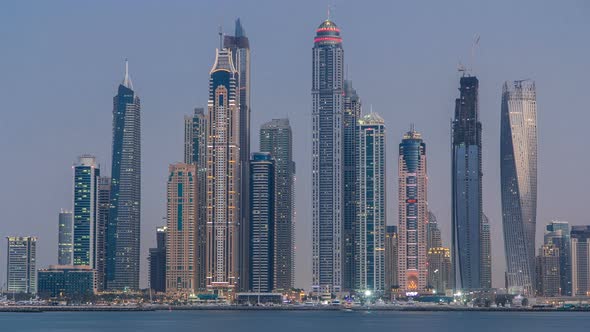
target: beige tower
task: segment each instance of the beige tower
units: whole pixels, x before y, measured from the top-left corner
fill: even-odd
[[[197,272],[197,249],[196,242],[197,228],[197,203],[199,198],[197,194],[197,181],[196,166],[192,164],[177,163],[169,166],[167,186],[167,217],[166,262],[166,291],[170,293],[193,293],[198,287]]]

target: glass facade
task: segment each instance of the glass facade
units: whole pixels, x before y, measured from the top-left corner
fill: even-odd
[[[7,291],[11,293],[26,293],[33,294],[37,293],[37,281],[36,258],[36,247],[37,237],[14,237],[10,236],[6,238],[8,242],[7,251]]]
[[[98,181],[100,173],[94,156],[85,155],[79,157],[79,162],[74,167],[74,190],[73,215],[73,265],[81,265],[95,268],[95,243],[97,208]]]
[[[560,287],[560,295],[571,296],[572,294],[571,256],[571,244],[569,223],[565,221],[553,221],[547,224],[544,236],[544,244],[549,245],[551,244],[556,246],[559,250]]]
[[[73,236],[72,237],[73,229],[73,216],[71,211],[62,210],[59,214],[58,239],[58,264],[63,265],[72,265],[72,258]]]
[[[43,269],[38,271],[38,293],[41,298],[65,298],[77,300],[83,300],[89,296],[93,295],[95,291],[95,271],[87,266],[54,266],[50,265],[48,269]]]

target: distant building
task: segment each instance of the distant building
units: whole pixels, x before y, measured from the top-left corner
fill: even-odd
[[[41,298],[57,298],[80,299],[93,295],[96,291],[95,276],[95,270],[88,266],[56,265],[51,265],[46,269],[40,269],[38,272],[38,293]]]
[[[172,292],[193,293],[198,287],[196,271],[197,250],[196,241],[197,202],[199,198],[197,192],[197,176],[196,165],[192,164],[177,163],[169,166],[167,189],[167,216],[166,249],[166,292]]]
[[[149,248],[149,254],[148,258],[149,266],[149,280],[150,282],[149,287],[156,292],[166,292],[166,240],[167,226],[158,227],[156,231],[156,248]]]
[[[362,292],[369,291],[378,296],[382,295],[385,290],[385,254],[386,198],[386,136],[384,120],[377,114],[372,112],[357,121],[357,149],[356,173],[357,185],[356,189],[357,215],[355,225],[355,253],[357,257],[355,270],[355,290]]]
[[[452,289],[452,273],[450,249],[443,247],[433,247],[428,249],[428,286],[434,290],[438,294],[445,294],[446,289]]]
[[[397,226],[391,225],[386,226],[385,245],[385,286],[386,292],[390,292],[393,287],[397,287],[399,285],[398,278],[398,241]]]
[[[438,248],[442,247],[442,241],[440,229],[438,227],[437,219],[433,212],[429,211],[428,213],[429,219],[428,217],[427,236],[427,249],[434,248]]]
[[[100,175],[100,171],[95,157],[90,155],[84,155],[79,157],[79,161],[73,168],[74,177],[73,214],[73,265],[95,267],[96,250],[95,249],[95,236],[97,221],[97,210],[98,182]]]
[[[275,222],[276,215],[275,210],[276,199],[275,198],[275,162],[270,153],[257,152],[259,153],[253,153],[250,162],[250,208],[250,246],[249,250],[250,254],[249,279],[250,283],[249,287],[252,291],[267,293],[273,291],[275,272],[275,244],[274,237],[276,233]]]
[[[590,296],[590,226],[571,226],[571,251],[572,273],[572,296]]]
[[[572,296],[572,282],[571,259],[571,249],[570,230],[569,223],[565,221],[551,221],[546,227],[544,238],[544,244],[548,245],[551,244],[556,246],[559,250],[560,282],[560,295],[565,296]]]
[[[60,265],[72,265],[72,255],[73,239],[72,235],[73,231],[73,216],[71,211],[63,210],[63,208],[59,214],[58,239],[58,261]]]
[[[405,134],[399,146],[399,164],[398,189],[399,209],[398,242],[398,279],[401,290],[407,292],[417,292],[424,291],[427,287],[428,270],[427,265],[427,224],[428,220],[426,146],[420,133],[416,132],[413,127]]]
[[[275,265],[274,290],[288,290],[294,287],[295,273],[294,211],[295,187],[295,163],[293,159],[293,145],[292,130],[288,119],[274,119],[260,126],[260,152],[269,152],[275,161],[275,212],[276,216],[275,223]]]
[[[96,224],[95,241],[96,259],[95,257],[96,282],[97,290],[102,292],[105,288],[106,266],[106,241],[107,229],[110,207],[111,177],[101,176],[99,179],[98,188],[97,211]]]
[[[7,291],[11,293],[22,293],[37,294],[37,289],[36,253],[36,247],[37,237],[19,237],[7,236],[8,243],[7,252]]]
[[[537,257],[536,270],[537,271],[536,280],[537,284],[536,288],[538,296],[549,297],[560,296],[560,257],[559,248],[552,244],[545,244],[539,249],[539,253]]]
[[[529,80],[520,80],[512,82],[506,82],[503,87],[501,111],[500,156],[501,163],[500,171],[501,175],[503,228],[507,271],[506,275],[509,292],[515,294],[534,295],[535,236],[537,205],[537,116],[535,83]]]
[[[481,266],[480,275],[481,285],[482,289],[492,289],[492,259],[491,246],[490,223],[488,217],[483,213],[481,228]]]

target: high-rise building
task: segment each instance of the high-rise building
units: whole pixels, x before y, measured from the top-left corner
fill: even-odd
[[[482,289],[481,266],[482,261],[481,248],[481,236],[483,220],[482,181],[482,127],[479,121],[478,100],[478,79],[473,76],[463,76],[460,80],[460,97],[455,100],[455,116],[452,123],[452,244],[455,285],[457,289]]]
[[[428,287],[432,289],[435,294],[445,294],[445,291],[452,288],[452,273],[450,249],[443,247],[432,247],[428,249],[427,259],[428,263]]]
[[[192,293],[197,289],[198,285],[196,278],[197,274],[196,264],[197,254],[196,239],[197,203],[199,198],[197,192],[197,170],[194,164],[177,163],[169,166],[167,186],[167,205],[166,260],[166,292]]]
[[[111,177],[101,176],[98,183],[97,214],[96,222],[95,243],[96,256],[95,260],[96,280],[96,286],[97,290],[101,291],[105,289],[106,259],[106,241],[108,220],[110,211]]]
[[[23,237],[7,236],[8,243],[7,250],[7,291],[13,293],[24,293],[35,294],[37,290],[36,249],[37,237]]]
[[[358,157],[357,153],[358,129],[357,123],[361,118],[361,101],[350,80],[344,80],[344,109],[342,121],[343,131],[343,141],[342,145],[343,157],[343,175],[344,179],[343,186],[343,247],[342,286],[343,290],[351,290],[355,288],[355,268],[358,263],[358,257],[355,253],[355,230],[354,228],[357,216],[357,199],[356,195],[357,173],[357,161]]]
[[[269,152],[254,152],[250,161],[250,226],[250,255],[249,278],[250,284],[248,289],[257,292],[271,292],[274,286],[275,266],[275,241],[274,237],[276,233],[275,223],[276,217],[275,203],[277,203],[275,195],[275,161]]]
[[[97,208],[98,184],[100,173],[95,157],[90,155],[84,155],[79,157],[79,161],[73,168],[74,177],[73,198],[73,265],[81,265],[95,267],[95,243]]]
[[[488,217],[484,214],[482,215],[481,242],[481,265],[480,273],[481,287],[483,289],[492,289],[492,275],[491,270],[492,266],[490,225]]]
[[[295,163],[293,159],[293,144],[292,131],[288,119],[274,119],[260,126],[260,150],[271,154],[275,162],[275,204],[274,265],[275,272],[274,279],[274,290],[288,290],[294,287],[295,272],[294,214],[295,182]]]
[[[357,216],[355,223],[355,253],[358,258],[355,268],[355,289],[362,292],[369,291],[377,295],[383,294],[385,290],[385,255],[386,211],[386,137],[384,121],[378,114],[371,112],[357,121],[357,153],[356,172],[357,186],[356,190]]]
[[[438,248],[442,247],[442,239],[440,230],[438,227],[437,219],[434,213],[428,210],[428,214],[427,237],[427,250],[431,248]]]
[[[148,258],[149,266],[149,287],[156,292],[166,292],[166,248],[167,226],[163,226],[156,229],[156,248],[149,248],[149,254]]]
[[[124,81],[119,85],[117,94],[113,99],[113,131],[111,185],[111,205],[108,220],[106,242],[106,276],[105,285],[107,289],[116,290],[139,289],[140,245],[141,181],[141,115],[140,100],[134,90],[129,74],[127,61],[126,61]]]
[[[572,296],[590,296],[590,226],[571,226],[571,250]]]
[[[412,292],[421,291],[427,289],[427,225],[428,219],[426,146],[420,133],[416,132],[413,127],[405,134],[399,146],[399,166],[398,187],[399,209],[398,242],[398,279],[401,290]]]
[[[206,157],[207,143],[207,118],[203,108],[195,108],[193,116],[185,116],[185,151],[184,162],[188,164],[195,164],[197,168],[197,231],[196,239],[197,243],[197,260],[196,262],[198,290],[206,290],[206,231],[207,209],[207,161]]]
[[[241,178],[240,155],[240,129],[238,81],[238,74],[233,63],[232,52],[228,49],[217,49],[215,62],[210,72],[207,131],[207,227],[207,261],[207,290],[216,291],[220,296],[232,295],[239,284],[239,272],[238,267],[240,251],[240,245],[238,232],[240,225],[240,182]]]
[[[240,190],[240,200],[239,235],[240,249],[238,266],[240,278],[239,285],[240,289],[247,289],[249,283],[247,279],[249,274],[248,270],[249,248],[249,226],[248,222],[249,212],[248,213],[249,204],[248,193],[249,195],[248,174],[249,168],[248,164],[250,156],[250,116],[251,112],[250,103],[250,51],[249,40],[239,18],[235,22],[235,31],[234,36],[224,36],[224,48],[230,49],[234,67],[238,74],[236,78],[236,82],[239,100],[239,154],[241,179]]]
[[[398,280],[398,239],[397,226],[391,225],[386,226],[385,247],[385,284],[386,292],[390,292],[393,287],[397,287],[399,285]]]
[[[539,249],[539,253],[536,260],[536,284],[537,282],[536,291],[539,296],[550,297],[560,296],[560,257],[559,248],[552,244],[545,244]]]
[[[332,293],[342,291],[344,257],[343,252],[343,129],[344,91],[343,51],[339,28],[330,20],[326,20],[317,28],[312,51],[312,117],[313,121],[312,150],[312,286],[313,292]]]
[[[546,227],[544,238],[544,244],[548,245],[551,244],[556,246],[559,250],[560,283],[560,295],[565,296],[571,296],[572,294],[571,254],[571,249],[570,230],[569,223],[565,221],[551,221]]]
[[[507,271],[506,275],[509,292],[530,295],[534,295],[535,236],[537,193],[537,120],[535,82],[527,80],[511,82],[506,82],[503,87],[501,114],[501,140],[500,145],[502,204],[503,226]]]
[[[63,208],[59,214],[58,235],[58,264],[63,265],[72,265],[72,257],[73,239],[72,235],[73,231],[73,216],[71,211],[63,210]]]

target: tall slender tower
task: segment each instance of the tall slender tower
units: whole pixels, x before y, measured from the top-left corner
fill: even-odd
[[[481,137],[482,127],[479,121],[478,100],[478,79],[474,76],[463,76],[460,80],[460,97],[455,100],[455,115],[452,125],[452,248],[455,282],[455,288],[469,290],[482,288],[481,277],[481,240],[483,208],[482,193],[482,142]]]
[[[63,210],[63,208],[59,214],[58,239],[58,265],[72,265],[73,233],[73,216],[71,211]]]
[[[238,268],[240,249],[239,245],[240,199],[240,182],[241,178],[240,157],[240,117],[238,85],[239,75],[233,63],[232,52],[228,49],[217,49],[215,62],[210,72],[209,88],[207,142],[207,223],[206,227],[207,237],[207,289],[214,291],[223,296],[227,295],[231,296],[238,286],[240,272]]]
[[[197,208],[199,199],[197,191],[198,183],[196,165],[192,164],[177,163],[169,166],[167,188],[167,216],[166,249],[166,291],[174,293],[193,293],[198,286],[196,265],[197,261],[196,230]]]
[[[106,230],[108,223],[110,205],[111,177],[101,176],[99,179],[98,187],[97,210],[97,218],[95,242],[96,258],[95,268],[96,270],[96,284],[97,290],[101,291],[105,289],[106,250]]]
[[[565,296],[571,296],[572,294],[571,254],[571,243],[569,222],[565,221],[551,221],[546,227],[544,238],[544,244],[548,245],[550,244],[556,246],[559,250],[560,288],[560,295]]]
[[[537,195],[537,118],[535,85],[533,81],[523,80],[504,84],[503,89],[501,111],[501,136],[500,140],[502,207],[504,240],[507,266],[507,280],[509,291],[516,293],[523,292],[527,295],[534,295],[535,236]]]
[[[589,224],[584,226],[572,226],[571,231],[571,267],[572,289],[572,296],[588,296],[590,293],[590,228]]]
[[[312,155],[312,288],[314,292],[330,293],[342,291],[343,273],[342,269],[344,260],[343,249],[343,113],[344,106],[343,51],[340,30],[332,21],[326,20],[317,28],[312,53],[312,116],[313,122]]]
[[[481,258],[480,271],[481,289],[492,289],[492,271],[491,273],[492,265],[491,241],[490,224],[488,217],[484,213],[482,216],[481,241]]]
[[[275,209],[274,260],[275,273],[274,278],[274,290],[288,290],[294,287],[294,269],[295,265],[294,252],[294,199],[295,163],[293,159],[293,147],[292,130],[288,119],[274,119],[260,126],[260,150],[271,154],[275,162]]]
[[[393,225],[386,225],[385,250],[385,282],[386,292],[391,292],[392,288],[398,285],[398,241],[398,235],[397,226]]]
[[[344,102],[343,125],[343,175],[344,179],[343,186],[343,256],[344,262],[342,267],[343,273],[342,286],[343,290],[351,290],[355,288],[355,267],[358,265],[354,257],[358,258],[355,254],[355,224],[357,216],[357,200],[356,193],[358,152],[357,148],[358,134],[358,128],[357,124],[361,117],[361,101],[350,80],[344,80]]]
[[[206,290],[206,230],[207,208],[207,161],[206,157],[207,143],[207,118],[203,108],[195,108],[193,116],[185,116],[185,153],[184,162],[188,164],[194,164],[197,168],[197,195],[198,199],[197,204],[196,236],[197,256],[196,260],[197,282],[196,288],[202,290]]]
[[[357,172],[356,177],[358,179],[356,191],[356,198],[358,202],[355,232],[355,252],[358,257],[355,269],[355,289],[361,291],[370,291],[379,296],[385,292],[385,244],[386,222],[386,160],[385,127],[384,120],[377,114],[372,112],[358,120]]]
[[[88,266],[94,269],[96,261],[96,250],[95,245],[96,237],[97,215],[98,202],[97,198],[98,194],[98,184],[100,175],[100,171],[97,165],[95,157],[90,155],[84,155],[79,157],[79,161],[73,168],[74,181],[73,182],[73,265],[81,265]]]
[[[107,289],[114,290],[139,289],[140,247],[141,179],[141,117],[140,100],[134,90],[129,74],[127,61],[126,60],[124,81],[119,85],[117,94],[113,99],[113,133],[110,208],[106,235],[106,276],[105,285]]]
[[[399,199],[398,272],[399,288],[403,291],[415,292],[425,290],[427,286],[427,229],[428,217],[426,147],[420,134],[412,127],[410,131],[405,134],[399,146],[399,160],[398,195]]]
[[[249,177],[250,139],[250,116],[251,112],[250,103],[250,51],[249,40],[239,18],[235,22],[235,31],[234,36],[224,36],[224,48],[230,50],[234,66],[239,75],[236,80],[239,100],[239,123],[240,127],[239,131],[240,161],[240,177],[241,181],[240,190],[240,214],[239,221],[240,225],[239,234],[240,247],[239,266],[240,276],[239,287],[245,291],[248,287],[249,283],[247,279],[249,275],[248,269],[249,265],[249,225],[248,221],[249,215],[249,184],[248,186]]]

